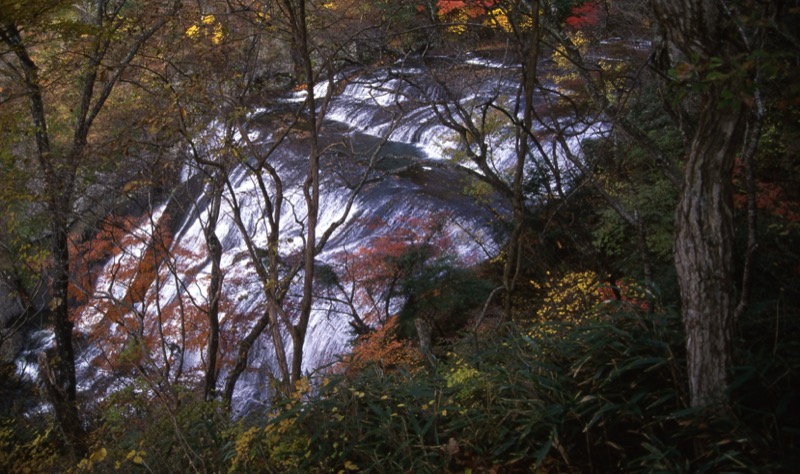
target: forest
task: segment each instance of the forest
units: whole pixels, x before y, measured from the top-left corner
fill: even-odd
[[[453,472],[466,473],[579,472],[797,472],[800,468],[800,40],[799,0],[0,0],[0,472]]]

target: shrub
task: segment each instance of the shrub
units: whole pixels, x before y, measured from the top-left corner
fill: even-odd
[[[100,418],[91,431],[89,454],[76,466],[80,471],[97,472],[177,472],[189,470],[205,472],[224,472],[234,449],[232,440],[238,435],[238,429],[229,419],[227,412],[219,404],[205,401],[197,394],[177,386],[169,387],[161,391],[152,390],[148,384],[138,383],[114,394],[100,407]]]
[[[734,403],[730,412],[712,415],[687,409],[684,381],[683,335],[676,315],[614,312],[601,319],[576,325],[559,322],[540,323],[550,329],[531,332],[510,324],[482,336],[477,346],[472,336],[457,342],[433,370],[386,370],[369,364],[353,375],[331,377],[312,398],[270,422],[279,424],[290,418],[284,444],[302,440],[295,448],[293,469],[303,472],[477,472],[485,471],[526,472],[541,470],[548,472],[668,472],[769,471],[785,469],[793,462],[787,448],[797,446],[793,437],[757,426],[770,418],[765,413],[753,414],[756,408]],[[782,429],[795,430],[796,424],[782,423]]]

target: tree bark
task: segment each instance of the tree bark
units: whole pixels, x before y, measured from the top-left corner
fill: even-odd
[[[219,305],[222,293],[223,272],[221,268],[222,246],[216,234],[216,229],[219,217],[223,190],[223,180],[219,174],[222,170],[215,170],[211,190],[211,201],[208,213],[209,217],[204,232],[212,267],[208,294],[209,300],[207,312],[207,316],[209,323],[209,336],[207,346],[207,362],[205,378],[204,398],[211,401],[215,395],[218,374],[217,365],[217,358],[219,347]]]
[[[732,194],[732,173],[735,156],[741,145],[741,134],[744,121],[741,107],[737,111],[721,109],[718,101],[707,100],[701,115],[697,132],[692,142],[685,169],[683,193],[676,213],[676,236],[674,253],[680,289],[688,358],[688,373],[692,407],[704,407],[724,403],[731,363],[733,318],[735,309],[734,292],[733,246],[734,236]]]
[[[699,120],[686,157],[681,197],[676,213],[676,233],[674,254],[681,295],[682,314],[685,328],[691,405],[696,408],[711,408],[725,404],[732,361],[732,334],[735,312],[733,254],[734,227],[733,223],[732,180],[734,160],[741,148],[746,114],[745,105],[734,100],[724,100],[725,95],[735,98],[742,85],[739,79],[713,78],[708,74],[712,57],[720,61],[715,70],[724,74],[734,70],[735,58],[745,50],[738,41],[735,28],[723,2],[707,0],[652,0],[659,24],[663,27],[668,39],[693,65],[699,76]]]

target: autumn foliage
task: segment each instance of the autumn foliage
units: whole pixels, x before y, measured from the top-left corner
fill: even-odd
[[[70,250],[74,269],[83,269],[82,273],[75,272],[70,289],[74,304],[73,318],[102,354],[90,361],[96,368],[117,373],[136,368],[147,371],[156,368],[156,373],[180,375],[184,369],[183,352],[201,350],[208,336],[205,301],[195,300],[180,287],[196,277],[203,265],[198,253],[175,243],[170,228],[170,216],[157,213],[146,213],[140,216],[113,217],[104,221],[91,239],[73,245]],[[183,285],[177,282],[178,274],[186,279]]]
[[[352,351],[345,359],[340,367],[346,373],[356,374],[373,364],[384,371],[403,369],[413,371],[421,367],[424,359],[423,355],[413,342],[399,338],[397,330],[398,316],[391,316],[385,324],[369,334],[363,335],[357,339]]]
[[[70,244],[70,267],[73,271],[69,289],[69,296],[71,300],[79,305],[87,303],[88,297],[103,266],[108,260],[122,252],[123,247],[130,244],[133,240],[132,233],[136,226],[137,220],[131,216],[124,217],[110,216],[100,222],[97,230],[91,238],[79,242],[79,236],[73,235]]]
[[[789,223],[800,223],[800,203],[797,199],[796,190],[788,190],[780,183],[757,179],[755,183],[756,205],[757,210],[768,216],[774,217]],[[735,179],[739,189],[734,196],[734,204],[736,208],[741,210],[746,209],[748,200],[744,176],[744,167],[742,163],[737,161],[734,171]]]
[[[550,321],[580,322],[596,319],[600,316],[623,311],[649,311],[652,306],[652,296],[643,286],[632,279],[621,279],[612,283],[603,281],[597,273],[592,271],[575,271],[559,276],[548,274],[542,282],[530,281],[531,285],[543,294],[542,302],[536,314],[536,320],[541,322]]]
[[[438,0],[437,5],[437,14],[441,19],[459,22],[477,19],[487,15],[493,16],[495,21],[488,24],[497,26],[497,18],[505,18],[506,8],[502,7],[498,1],[494,0]],[[600,7],[595,0],[577,2],[569,8],[569,12],[564,21],[569,28],[577,30],[598,25],[600,21]],[[461,32],[460,29],[454,32]]]
[[[565,23],[570,27],[574,29],[579,29],[599,24],[599,8],[596,2],[592,1],[588,1],[582,4],[571,8],[571,15],[565,19]]]
[[[366,226],[379,235],[351,252],[342,252],[337,257],[342,289],[346,287],[352,292],[352,303],[358,311],[358,317],[368,324],[374,325],[384,323],[396,308],[403,296],[401,289],[403,281],[409,277],[424,263],[441,257],[444,252],[452,246],[451,240],[442,230],[442,223],[446,221],[446,214],[434,214],[423,218],[408,216],[390,226],[387,222],[380,220],[371,221]]]

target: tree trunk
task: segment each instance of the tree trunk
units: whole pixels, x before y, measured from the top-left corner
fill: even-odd
[[[676,236],[674,254],[681,295],[682,314],[685,328],[691,405],[696,408],[708,408],[724,404],[732,362],[732,328],[735,317],[733,253],[734,228],[733,223],[732,178],[734,161],[741,148],[746,114],[745,105],[734,99],[723,100],[725,96],[735,98],[744,85],[744,79],[735,74],[737,57],[746,51],[739,38],[727,3],[705,0],[652,0],[659,24],[663,27],[668,39],[692,64],[699,77],[699,117],[696,130],[686,157],[681,198],[676,213]],[[711,67],[712,57],[719,63]],[[721,73],[714,77],[708,71]]]
[[[71,446],[80,452],[83,432],[78,411],[76,396],[77,382],[76,378],[75,359],[72,337],[73,324],[69,316],[68,288],[69,280],[69,259],[67,226],[63,219],[53,219],[59,221],[52,224],[53,238],[53,275],[51,308],[52,312],[55,338],[55,359],[53,360],[55,367],[56,396],[53,400],[56,416],[65,435]]]
[[[293,35],[302,65],[303,78],[306,84],[308,119],[311,132],[308,169],[303,189],[303,193],[307,209],[307,215],[303,271],[303,290],[297,322],[289,329],[293,345],[290,383],[294,385],[302,376],[303,349],[313,303],[313,283],[315,272],[315,264],[320,193],[320,163],[321,149],[319,143],[319,120],[317,114],[317,105],[314,89],[314,72],[311,47],[309,41],[305,0],[295,2],[285,1],[286,10],[289,14]]]
[[[211,202],[208,213],[209,217],[204,233],[212,266],[208,295],[209,299],[207,314],[209,325],[209,334],[207,346],[207,362],[205,378],[204,398],[211,401],[215,396],[218,373],[217,366],[217,356],[219,348],[219,305],[221,297],[223,276],[221,266],[222,246],[216,234],[223,189],[222,177],[215,173],[211,191]]]
[[[22,75],[12,74],[13,80],[20,80],[28,98],[37,149],[36,156],[43,180],[43,194],[46,198],[48,216],[50,220],[50,249],[52,253],[51,286],[51,308],[55,337],[55,357],[47,361],[54,386],[52,391],[55,414],[68,441],[76,450],[81,451],[83,434],[76,397],[76,373],[68,292],[70,273],[69,236],[76,179],[80,177],[79,169],[87,164],[84,153],[94,121],[105,105],[113,90],[146,41],[175,15],[182,2],[173,0],[168,11],[126,45],[121,47],[114,67],[106,69],[106,61],[113,43],[122,45],[123,41],[116,38],[122,4],[115,9],[106,10],[106,2],[95,2],[92,7],[94,20],[85,26],[91,26],[92,35],[87,35],[91,44],[84,57],[79,55],[77,83],[78,102],[70,108],[75,115],[70,146],[64,151],[51,149],[43,85],[53,81],[40,81],[39,66],[30,55],[27,35],[31,35],[30,44],[36,44],[34,33],[38,28],[27,28],[17,23],[22,18],[7,8],[0,9],[0,40],[17,59],[17,67],[10,62],[10,55],[3,59],[13,71],[18,67]],[[104,81],[101,74],[114,70]],[[28,19],[40,20],[37,13]]]
[[[715,100],[706,100],[697,131],[692,143],[685,169],[683,194],[676,213],[676,237],[674,253],[680,287],[688,358],[688,371],[692,407],[704,407],[724,402],[731,362],[732,327],[735,306],[733,256],[734,231],[732,209],[732,174],[735,156],[740,147],[743,122],[743,109],[727,110]]]
[[[51,150],[44,104],[39,77],[39,68],[29,55],[18,28],[13,22],[9,21],[0,12],[0,40],[14,52],[24,74],[24,84],[28,95],[30,114],[34,126],[37,148],[37,158],[44,179],[50,225],[50,243],[52,256],[50,308],[54,327],[55,343],[55,357],[51,359],[43,356],[40,360],[47,363],[52,376],[49,381],[52,385],[48,391],[53,404],[56,417],[70,446],[79,451],[83,432],[76,402],[76,373],[72,334],[73,324],[69,317],[68,289],[70,276],[68,234],[68,220],[71,209],[71,185],[74,178],[74,169],[68,166],[58,169]]]
[[[530,152],[530,141],[533,137],[534,105],[534,96],[537,83],[538,62],[540,58],[539,51],[540,36],[539,19],[540,4],[539,0],[532,2],[531,8],[534,24],[520,46],[520,53],[525,59],[522,71],[523,77],[522,90],[523,98],[522,127],[517,129],[516,144],[517,153],[511,189],[512,193],[512,215],[514,226],[507,247],[507,259],[504,266],[503,277],[503,284],[505,291],[504,313],[507,320],[512,320],[513,314],[513,297],[521,270],[526,209],[523,182],[525,171],[525,164]]]
[[[226,406],[230,409],[232,405],[232,398],[236,383],[241,375],[246,369],[249,352],[256,340],[267,326],[269,322],[269,317],[266,311],[258,320],[256,324],[247,335],[239,344],[237,359],[226,380],[223,392],[223,400]]]

